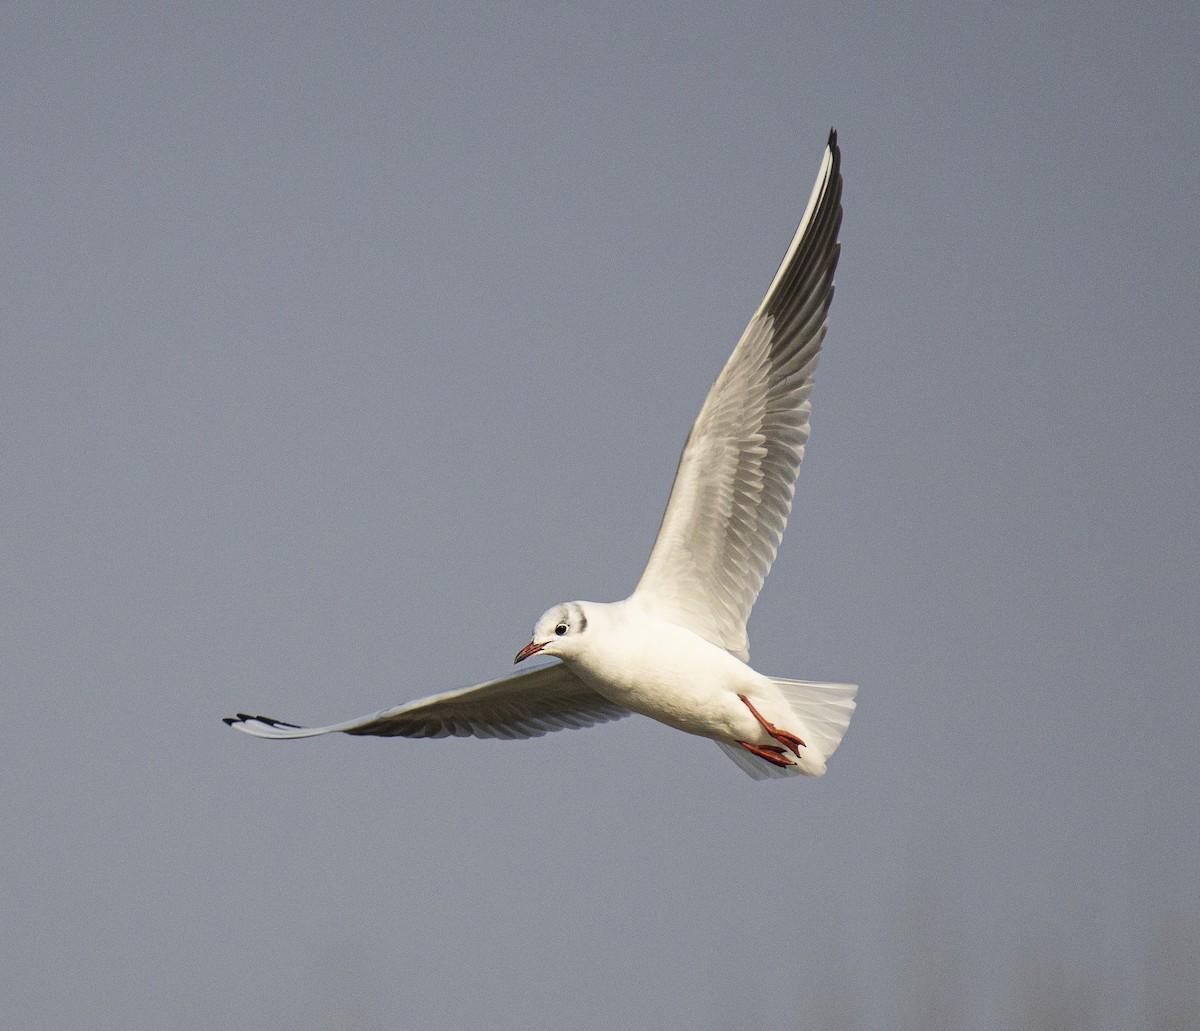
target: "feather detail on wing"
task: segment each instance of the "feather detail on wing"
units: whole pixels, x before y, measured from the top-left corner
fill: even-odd
[[[633,597],[660,617],[692,630],[744,660],[748,659],[747,619],[776,554],[791,507],[795,481],[809,434],[810,394],[833,292],[833,277],[840,249],[837,237],[841,221],[840,151],[833,131],[804,216],[765,297],[708,396],[686,442],[664,517],[647,565]]]
[[[461,690],[436,695],[353,720],[322,727],[301,727],[266,717],[242,714],[224,719],[229,726],[261,738],[290,739],[340,732],[355,735],[441,738],[449,736],[510,739],[536,737],[552,731],[586,727],[627,716],[629,711],[595,693],[560,663],[556,662]]]

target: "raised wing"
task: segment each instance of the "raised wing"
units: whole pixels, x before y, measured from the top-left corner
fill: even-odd
[[[266,717],[241,714],[223,720],[232,727],[258,737],[277,739],[303,738],[338,732],[356,735],[442,738],[449,736],[510,739],[536,737],[552,731],[586,727],[627,716],[630,711],[609,701],[586,686],[561,663],[556,662],[485,683],[415,701],[360,718],[323,727],[303,728]]]
[[[836,133],[831,131],[823,162],[804,215],[766,295],[709,394],[687,440],[659,532],[634,598],[664,619],[686,627],[743,659],[748,659],[747,619],[777,552],[792,504],[795,481],[809,434],[810,394],[833,292],[833,277],[839,254],[842,179]]]

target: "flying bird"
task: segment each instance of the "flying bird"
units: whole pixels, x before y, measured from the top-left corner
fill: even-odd
[[[688,733],[711,739],[752,778],[823,774],[855,708],[856,685],[793,680],[763,675],[750,667],[746,622],[781,542],[808,436],[813,376],[826,332],[838,258],[842,183],[837,135],[832,130],[808,205],[773,280],[707,398],[685,444],[662,522],[642,577],[630,597],[614,603],[575,601],[553,606],[536,621],[531,641],[516,654],[516,664],[536,655],[555,660],[478,685],[425,698],[346,722],[310,728],[243,713],[224,722],[257,737],[287,740],[339,732],[358,736],[526,738],[561,729],[585,727],[639,713]]]

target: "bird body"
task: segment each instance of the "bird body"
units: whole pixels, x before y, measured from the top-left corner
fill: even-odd
[[[518,656],[517,662],[537,653],[561,659],[568,671],[602,697],[628,711],[644,715],[686,733],[713,739],[755,777],[793,773],[824,774],[827,758],[841,738],[854,707],[855,686],[779,679],[765,676],[733,654],[690,630],[655,614],[637,594],[616,603],[573,602],[551,608],[537,621],[531,642]],[[756,759],[745,765],[736,746],[746,744],[777,750],[779,739],[769,732],[768,725],[804,741],[802,748],[787,756],[788,764],[770,769]]]
[[[578,603],[587,616],[586,645],[576,653],[555,651],[578,678],[610,701],[687,733],[716,739],[759,740],[762,730],[737,695],[746,695],[772,706],[776,694],[770,680],[723,649],[708,642],[695,633],[648,612],[632,598],[612,604]]]
[[[243,732],[266,738],[298,738],[340,731],[351,735],[525,737],[641,714],[684,732],[714,740],[745,772],[756,778],[823,774],[855,708],[856,686],[765,677],[750,666],[746,622],[781,542],[808,436],[812,380],[827,327],[841,220],[840,152],[833,131],[804,215],[766,294],[705,401],[687,439],[659,531],[641,579],[630,597],[614,603],[571,602],[551,607],[535,624],[532,640],[517,654],[516,663],[540,655],[558,660],[499,679],[405,704],[359,719],[317,728],[300,727],[265,717],[240,714],[225,721]]]

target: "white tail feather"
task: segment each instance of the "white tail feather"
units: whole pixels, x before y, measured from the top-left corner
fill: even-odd
[[[796,765],[781,767],[773,764],[754,755],[740,745],[718,740],[714,741],[743,771],[756,780],[783,778],[798,775],[804,772]]]
[[[856,685],[771,678],[798,719],[801,728],[796,728],[806,745],[802,762],[783,768],[758,757],[736,744],[717,741],[722,750],[749,775],[756,779],[780,778],[801,774],[818,776],[826,772],[826,763],[841,742],[855,708]]]

